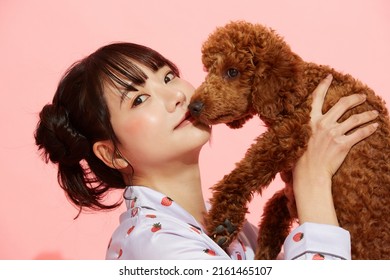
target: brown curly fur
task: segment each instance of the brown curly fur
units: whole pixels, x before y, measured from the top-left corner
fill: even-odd
[[[352,239],[352,258],[357,259],[390,259],[390,126],[388,112],[382,99],[375,95],[374,91],[348,74],[342,74],[329,67],[303,61],[274,31],[261,25],[238,21],[217,29],[204,44],[202,50],[202,59],[208,74],[204,82],[196,91],[189,107],[194,117],[207,124],[225,123],[233,128],[239,128],[254,115],[258,115],[267,126],[267,131],[259,136],[233,171],[227,175],[213,188],[212,207],[204,222],[212,238],[224,248],[234,239],[241,228],[247,212],[247,204],[251,199],[254,192],[259,192],[273,180],[279,172],[287,187],[278,193],[266,204],[261,222],[256,259],[275,259],[278,254],[296,216],[294,203],[291,199],[292,181],[291,168],[305,150],[311,131],[309,124],[312,98],[311,94],[322,79],[330,73],[334,76],[332,84],[328,91],[323,109],[324,113],[343,96],[359,93],[367,94],[367,102],[347,112],[340,121],[344,120],[352,114],[375,109],[381,114],[375,121],[379,123],[379,127],[375,133],[353,147],[332,180],[334,202],[340,226],[349,231]],[[226,229],[226,219],[230,221],[235,230]],[[235,69],[239,72],[234,72],[228,69]]]

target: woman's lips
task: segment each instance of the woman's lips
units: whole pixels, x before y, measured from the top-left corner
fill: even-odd
[[[194,119],[193,119],[189,111],[187,111],[180,122],[178,123],[180,124],[176,125],[174,129],[180,128],[192,123],[196,120]]]

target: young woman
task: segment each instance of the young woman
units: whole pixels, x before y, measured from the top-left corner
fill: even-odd
[[[177,67],[158,53],[146,47],[128,43],[118,43],[103,47],[71,67],[62,78],[51,104],[43,107],[35,134],[36,143],[46,159],[58,164],[58,175],[59,183],[74,204],[81,208],[110,209],[121,204],[105,205],[103,198],[112,189],[124,189],[124,197],[128,210],[120,216],[120,225],[114,233],[107,251],[106,259],[251,259],[254,255],[257,229],[247,223],[237,239],[225,251],[212,241],[203,230],[202,217],[207,208],[202,193],[198,160],[202,146],[209,141],[211,128],[195,121],[190,117],[187,107],[194,89],[189,83],[180,78]],[[342,99],[324,115],[321,111],[323,101],[332,78],[328,77],[315,89],[311,117],[313,134],[309,142],[308,149],[298,162],[294,170],[294,190],[299,216],[300,226],[289,235],[285,243],[285,257],[289,259],[331,258],[338,259],[350,259],[350,234],[338,226],[331,191],[331,179],[352,146],[374,132],[377,125],[370,125],[357,129],[354,133],[346,135],[347,131],[373,120],[376,116],[376,112],[366,112],[340,123],[336,122],[345,111],[365,101],[365,96],[353,95]]]

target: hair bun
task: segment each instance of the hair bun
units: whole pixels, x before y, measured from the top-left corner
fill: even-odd
[[[35,134],[35,139],[40,151],[43,148],[43,153],[47,162],[49,160],[54,163],[58,163],[66,165],[71,165],[78,164],[80,160],[84,158],[88,155],[90,148],[88,140],[82,135],[70,124],[68,112],[61,106],[56,106],[52,104],[49,104],[44,106],[39,115],[40,119]]]

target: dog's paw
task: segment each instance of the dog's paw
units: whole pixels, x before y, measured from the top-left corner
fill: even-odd
[[[228,219],[225,219],[224,223],[220,225],[217,226],[214,230],[211,235],[211,237],[220,247],[224,249],[229,246],[232,240],[237,229]]]

